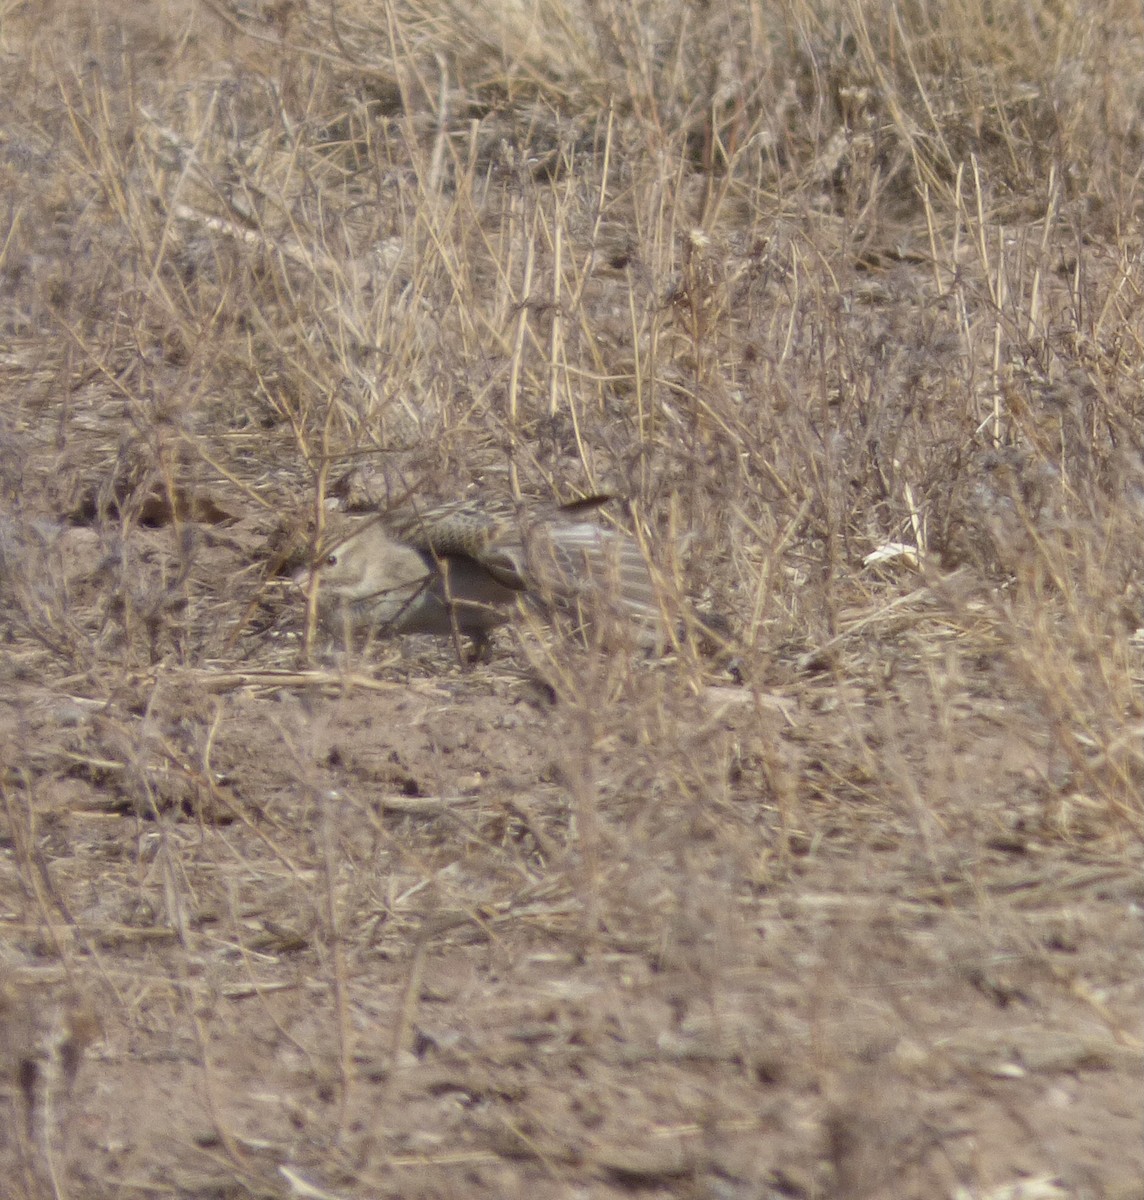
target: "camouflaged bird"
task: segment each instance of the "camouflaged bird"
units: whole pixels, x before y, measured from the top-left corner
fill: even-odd
[[[352,632],[369,631],[383,636],[420,633],[471,637],[478,652],[484,648],[490,631],[509,620],[520,599],[549,611],[571,612],[582,626],[609,614],[625,619],[641,646],[660,642],[661,619],[652,577],[637,543],[626,533],[584,518],[610,498],[595,496],[567,505],[524,514],[506,504],[479,500],[405,507],[365,520],[358,529],[329,547],[315,565],[319,612],[326,627]]]

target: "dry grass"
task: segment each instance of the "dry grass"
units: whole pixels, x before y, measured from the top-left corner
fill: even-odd
[[[0,1159],[13,1196],[111,1195],[992,1197],[1021,1180],[1037,1195],[1141,1197],[1140,1109],[1141,584],[1144,513],[1144,274],[1141,269],[1144,24],[1138,4],[792,2],[769,6],[558,0],[488,4],[46,2],[2,9],[0,403],[0,930]],[[330,511],[470,492],[550,500],[612,490],[654,563],[679,642],[662,662],[605,653],[524,623],[488,663],[461,670],[448,647],[415,639],[352,656],[303,645],[304,606],[285,583]],[[733,643],[709,658],[695,612],[726,614]]]

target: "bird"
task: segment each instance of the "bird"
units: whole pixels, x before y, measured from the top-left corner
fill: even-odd
[[[472,639],[475,658],[486,652],[491,631],[510,620],[520,601],[549,613],[571,613],[581,629],[610,615],[627,621],[639,645],[649,647],[662,642],[662,620],[652,575],[637,542],[630,535],[592,519],[592,513],[613,498],[602,493],[569,504],[523,509],[493,498],[406,505],[367,518],[319,554],[307,577],[317,586],[318,612],[326,628],[355,633],[363,630],[383,636],[423,633]]]

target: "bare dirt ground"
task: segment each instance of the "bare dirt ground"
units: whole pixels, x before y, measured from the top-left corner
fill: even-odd
[[[814,4],[771,6],[561,4],[45,3],[0,12],[0,195],[0,1167],[2,1197],[945,1197],[1144,1198],[1141,555],[1144,513],[1144,271],[1141,267],[1144,23],[1138,6]],[[475,494],[563,500],[602,491],[647,548],[677,640],[662,658],[586,646],[521,618],[472,666],[434,638],[338,648],[313,631],[291,580],[331,511]],[[701,645],[695,611],[726,617],[726,645]]]

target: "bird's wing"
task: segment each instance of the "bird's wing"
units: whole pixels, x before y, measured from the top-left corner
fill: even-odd
[[[536,588],[558,600],[590,599],[612,604],[633,616],[650,621],[658,621],[660,611],[653,579],[638,543],[622,531],[584,521],[557,521],[532,531],[528,547],[529,573]]]
[[[526,547],[526,529],[542,529],[548,526],[566,526],[574,519],[599,507],[611,498],[606,495],[595,495],[561,506],[551,506],[534,511],[526,518],[513,506],[500,501],[480,500],[405,505],[381,516],[382,525],[391,537],[420,552],[439,558],[463,558],[471,560],[488,571],[500,585],[518,591],[528,590],[533,585]]]

